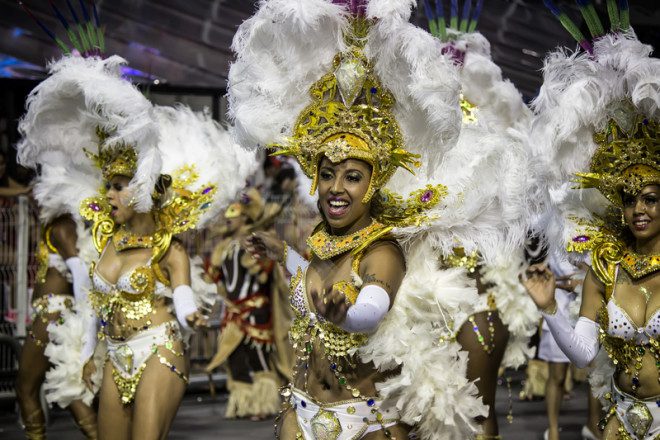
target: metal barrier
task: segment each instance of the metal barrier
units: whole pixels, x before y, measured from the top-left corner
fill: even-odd
[[[0,199],[0,283],[2,294],[0,301],[0,324],[3,328],[0,332],[21,338],[26,335],[26,325],[29,318],[28,314],[31,290],[36,272],[36,249],[39,237],[39,224],[38,209],[35,203],[25,195],[10,199],[6,198]],[[13,327],[12,332],[7,331]]]

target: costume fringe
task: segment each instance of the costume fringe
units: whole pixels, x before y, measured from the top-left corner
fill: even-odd
[[[517,368],[534,355],[534,348],[528,346],[529,339],[537,332],[540,315],[537,308],[518,279],[524,268],[522,255],[513,255],[508,260],[500,265],[485,265],[482,271],[483,283],[493,284],[488,293],[493,293],[500,318],[509,331],[510,337],[502,363],[504,368]]]
[[[273,372],[255,372],[252,383],[241,382],[229,379],[227,386],[229,393],[225,417],[230,419],[257,416],[270,416],[278,413],[280,409],[281,403],[277,378]]]

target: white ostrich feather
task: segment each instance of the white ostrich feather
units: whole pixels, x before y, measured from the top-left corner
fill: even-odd
[[[460,129],[461,115],[458,100],[460,86],[456,70],[451,61],[441,55],[441,43],[428,33],[408,22],[412,1],[372,0],[367,7],[367,16],[377,20],[370,30],[364,52],[374,63],[374,69],[384,86],[392,92],[396,100],[394,114],[403,134],[407,150],[421,155],[420,162],[426,166],[426,170],[420,170],[428,174],[436,168],[444,153],[454,146]],[[399,169],[398,174],[407,172]]]
[[[214,221],[244,186],[247,178],[254,170],[258,164],[254,152],[247,151],[234,142],[230,133],[207,114],[194,112],[189,108],[181,105],[174,107],[154,106],[153,114],[159,133],[158,153],[162,161],[162,174],[172,174],[185,168],[192,168],[197,175],[197,179],[186,186],[189,191],[200,191],[212,184],[217,187],[212,204],[204,213],[196,227],[201,228]]]
[[[271,143],[281,141],[288,135],[299,113],[311,100],[308,92],[311,85],[329,71],[334,55],[345,49],[342,30],[347,26],[346,13],[342,7],[325,0],[273,0],[261,2],[258,12],[240,26],[234,38],[232,49],[237,53],[237,59],[230,67],[228,83],[229,97],[229,117],[234,123],[237,142],[247,148],[264,147]]]
[[[105,360],[105,343],[101,342],[97,347],[93,357],[97,369],[91,378],[95,389],[90,390],[82,379],[83,363],[80,358],[85,342],[87,320],[97,320],[89,304],[77,303],[73,309],[67,309],[61,312],[61,323],[53,322],[47,326],[49,341],[44,352],[52,366],[46,373],[43,386],[46,399],[49,405],[56,404],[64,409],[77,400],[81,400],[90,406],[101,385]]]
[[[63,151],[48,150],[41,153],[40,161],[42,162],[39,173],[34,182],[33,194],[39,206],[39,215],[43,224],[48,224],[61,215],[70,214],[76,219],[80,219],[79,210],[80,200],[97,194],[101,180],[100,171],[90,163],[74,163]]]
[[[96,153],[98,141],[95,129],[100,128],[111,134],[101,148],[123,143],[133,146],[138,154],[137,171],[130,184],[135,209],[144,212],[152,208],[151,192],[160,171],[160,162],[156,153],[157,132],[150,115],[151,105],[135,87],[121,77],[119,68],[126,62],[116,55],[106,59],[66,56],[50,65],[50,76],[36,87],[27,98],[27,112],[20,121],[19,130],[23,137],[18,146],[18,161],[28,167],[35,167],[37,163],[48,166],[41,156],[46,151],[60,151],[68,157],[72,166],[87,171],[89,161],[83,149]],[[83,199],[77,196],[77,202]]]
[[[477,32],[461,34],[459,38],[452,43],[456,49],[463,51],[465,55],[463,64],[460,69],[460,79],[463,96],[471,103],[477,106],[477,118],[492,130],[505,130],[510,127],[523,128],[530,122],[532,114],[531,110],[524,104],[521,94],[509,80],[503,79],[501,69],[492,60],[489,42],[483,35]]]

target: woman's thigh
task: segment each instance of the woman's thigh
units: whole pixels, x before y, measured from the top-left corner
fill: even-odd
[[[133,434],[133,439],[148,440],[165,439],[176,414],[186,389],[187,384],[174,372],[167,366],[162,364],[157,354],[153,355],[147,362],[136,391],[133,416],[134,423],[132,428]],[[168,351],[161,348],[158,352],[187,377],[188,373],[187,357],[183,356],[175,356]],[[175,350],[180,351],[182,347],[176,347],[175,343]]]
[[[119,391],[114,381],[112,373],[113,367],[110,361],[107,361],[104,368],[102,384],[100,390],[98,418],[98,426],[99,440],[131,440],[132,405],[123,405]]]

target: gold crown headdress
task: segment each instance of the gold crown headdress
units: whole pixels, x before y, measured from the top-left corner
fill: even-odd
[[[133,177],[137,169],[137,153],[133,147],[124,143],[121,143],[101,148],[101,146],[110,135],[97,126],[96,132],[99,139],[98,154],[85,150],[87,155],[102,172],[104,179],[109,180],[114,176],[119,175],[129,177]]]
[[[619,207],[623,207],[622,194],[638,194],[645,186],[653,184],[660,184],[660,140],[658,136],[658,123],[640,114],[636,114],[627,130],[622,129],[622,125],[614,119],[610,119],[605,130],[594,135],[594,139],[598,147],[591,160],[590,173],[577,173],[576,182],[580,184],[580,188],[597,188],[610,202]]]
[[[378,189],[382,188],[399,167],[412,172],[412,166],[419,166],[418,156],[407,151],[404,147],[404,141],[398,124],[392,112],[395,100],[391,92],[383,87],[375,73],[371,64],[362,51],[362,46],[369,27],[369,21],[357,17],[353,22],[352,33],[345,36],[350,49],[336,55],[333,61],[333,70],[325,75],[311,87],[310,92],[313,101],[298,116],[292,135],[285,144],[271,145],[277,149],[274,155],[291,155],[297,159],[304,173],[312,179],[311,193],[315,192],[318,181],[318,166],[323,156],[336,163],[349,159],[363,160],[372,166],[372,175],[369,187],[363,201],[368,202]]]

